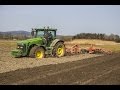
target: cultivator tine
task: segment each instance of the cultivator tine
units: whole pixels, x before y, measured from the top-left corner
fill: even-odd
[[[92,45],[87,49],[81,49],[79,45],[75,44],[77,45],[73,45],[73,46],[68,48],[67,46],[66,51],[66,55],[72,56],[70,55],[76,55],[81,53],[86,54],[84,53],[95,54],[106,54],[111,55],[112,53],[112,51],[108,50],[110,51],[100,48],[98,48]]]
[[[77,45],[73,45],[72,47],[66,48],[66,55],[70,55],[79,54],[80,52],[80,47]]]

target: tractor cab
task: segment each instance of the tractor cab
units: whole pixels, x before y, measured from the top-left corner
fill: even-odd
[[[32,29],[32,30],[31,34],[33,38],[41,38],[46,39],[44,40],[48,43],[45,45],[50,46],[51,42],[55,39],[56,39],[56,33],[57,29],[52,29],[48,27],[47,29],[43,28],[44,29]]]
[[[34,28],[36,29],[32,29],[31,35],[33,35],[31,36],[35,38],[42,37],[47,38],[51,37],[52,39],[56,38],[56,33],[57,29],[52,29],[48,27],[47,29],[43,28],[44,29],[38,29]]]

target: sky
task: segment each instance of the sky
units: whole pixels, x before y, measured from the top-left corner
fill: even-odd
[[[74,35],[80,33],[104,33],[109,35],[111,33],[120,35],[120,5],[0,5],[0,31],[19,31],[17,30],[31,31],[31,28],[41,28],[49,26],[50,28],[54,28],[57,29],[57,34],[62,35]]]

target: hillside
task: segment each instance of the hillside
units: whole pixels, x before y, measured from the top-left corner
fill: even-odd
[[[26,36],[30,35],[30,32],[21,30],[17,31],[10,31],[4,32],[0,32],[2,34],[6,34],[17,35],[21,35],[19,34],[24,35],[28,35]]]

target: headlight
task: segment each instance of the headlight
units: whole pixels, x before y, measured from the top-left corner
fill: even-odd
[[[18,49],[23,49],[23,46],[17,46]]]
[[[22,45],[20,48],[23,49]]]
[[[19,48],[19,46],[16,47]]]

